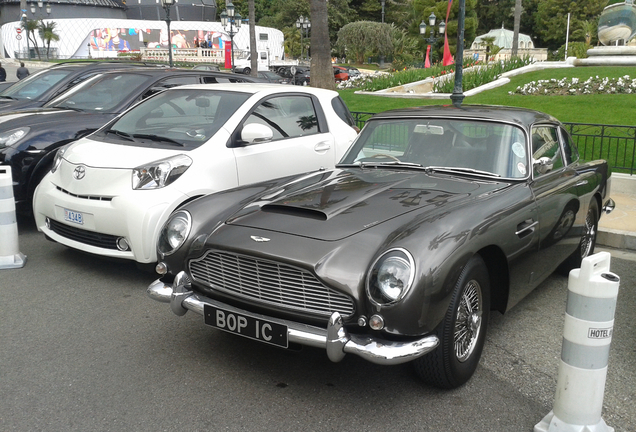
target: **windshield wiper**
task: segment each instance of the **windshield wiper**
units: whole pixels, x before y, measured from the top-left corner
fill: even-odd
[[[182,143],[177,141],[170,138],[152,134],[133,134],[132,136],[133,138],[148,139],[155,141],[159,141],[164,142],[182,147],[186,146]]]
[[[424,167],[420,164],[411,162],[396,161],[390,160],[392,161],[376,162],[370,162],[368,161],[364,162],[360,162],[351,165],[356,166],[365,167],[370,166],[383,166],[388,165],[392,166],[409,167],[421,168]]]
[[[113,129],[110,129],[106,130],[107,135],[108,134],[114,134],[129,141],[135,141],[131,135],[125,132]]]
[[[19,99],[16,98],[11,96],[7,96],[1,95],[3,96],[0,96],[1,97],[6,99],[17,100]]]
[[[454,173],[458,172],[465,173],[476,174],[494,177],[502,177],[499,174],[470,168],[458,167],[451,167],[433,166],[426,167],[426,171],[438,171]]]

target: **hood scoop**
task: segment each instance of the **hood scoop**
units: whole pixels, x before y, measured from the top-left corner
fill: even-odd
[[[312,209],[290,206],[286,205],[272,204],[268,204],[261,207],[261,211],[265,212],[291,216],[323,221],[327,221],[327,215],[323,212]]]

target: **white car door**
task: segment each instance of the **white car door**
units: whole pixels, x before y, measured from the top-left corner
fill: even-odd
[[[335,164],[335,148],[333,134],[324,131],[326,123],[321,111],[316,109],[314,100],[308,95],[291,95],[287,94],[268,98],[260,102],[242,124],[236,136],[240,138],[240,130],[247,124],[255,123],[267,126],[272,132],[272,140],[242,145],[238,139],[233,149],[236,160],[239,185],[325,168],[333,168]]]

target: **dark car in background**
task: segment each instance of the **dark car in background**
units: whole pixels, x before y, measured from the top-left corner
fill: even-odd
[[[0,114],[0,164],[11,166],[16,204],[19,210],[30,210],[33,193],[37,185],[50,168],[55,153],[58,148],[93,132],[134,104],[164,89],[187,84],[255,82],[262,82],[262,80],[244,75],[213,71],[158,68],[142,68],[138,67],[106,72],[102,71],[40,108]]]
[[[259,71],[257,74],[258,77],[268,82],[273,83],[288,84],[290,79],[286,78],[285,78],[274,72],[270,71]]]
[[[39,71],[30,75],[5,89],[0,92],[0,112],[10,111],[28,108],[40,107],[67,90],[89,78],[99,73],[110,70],[133,67],[149,66],[143,63],[107,61],[101,62],[92,62],[78,61],[58,64]]]
[[[580,266],[582,259],[593,253],[599,218],[615,206],[610,197],[610,173],[606,160],[582,161],[562,123],[548,115],[527,109],[465,105],[461,107],[432,106],[381,113],[371,118],[336,168],[252,185],[197,199],[176,210],[163,226],[158,242],[160,278],[148,287],[150,298],[169,303],[174,314],[183,315],[189,310],[201,315],[205,325],[283,348],[305,345],[325,349],[329,359],[337,363],[348,353],[378,364],[413,363],[416,373],[428,384],[442,388],[456,388],[471,378],[480,360],[491,309],[505,313],[557,269],[567,272]]]
[[[293,66],[281,66],[277,67],[275,72],[279,75],[289,80],[289,84],[302,85],[310,85],[310,70],[308,67],[291,65]]]

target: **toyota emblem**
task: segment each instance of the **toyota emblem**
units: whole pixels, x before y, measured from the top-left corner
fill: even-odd
[[[74,169],[73,176],[76,180],[80,180],[84,178],[86,169],[85,166],[81,165],[79,166],[78,166]]]

